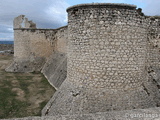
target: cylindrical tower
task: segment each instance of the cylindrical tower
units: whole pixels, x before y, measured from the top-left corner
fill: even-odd
[[[139,88],[142,84],[146,78],[144,71],[145,67],[146,45],[146,27],[144,21],[140,15],[136,11],[136,6],[119,4],[88,4],[86,5],[80,5],[71,7],[67,10],[69,15],[68,19],[69,23],[68,26],[68,33],[69,38],[68,45],[68,79],[73,83],[84,86],[90,89],[103,89],[111,91],[122,91],[130,89]]]
[[[84,4],[73,6],[67,9],[68,15],[68,44],[67,81],[67,85],[65,82],[57,94],[53,102],[53,112],[49,115],[56,114],[64,114],[87,113],[102,112],[114,110],[121,110],[152,107],[156,106],[156,94],[158,93],[158,89],[151,83],[147,80],[147,76],[145,68],[146,49],[147,35],[147,24],[144,16],[136,10],[136,6],[132,5],[124,4],[98,4]],[[67,93],[67,89],[71,94]],[[60,97],[58,99],[57,95]]]

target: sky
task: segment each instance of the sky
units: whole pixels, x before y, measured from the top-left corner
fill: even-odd
[[[0,40],[14,40],[13,33],[13,22],[14,18],[20,15],[24,15],[30,20],[31,20],[37,24],[37,28],[51,28],[55,29],[62,26],[67,25],[67,14],[66,9],[71,6],[78,4],[87,3],[123,3],[137,5],[137,8],[142,8],[144,14],[149,15],[160,15],[160,0],[0,0]]]

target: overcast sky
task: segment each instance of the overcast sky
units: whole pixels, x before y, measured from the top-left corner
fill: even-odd
[[[144,13],[147,15],[160,15],[160,0],[0,0],[0,40],[13,40],[13,19],[21,14],[26,15],[26,17],[36,23],[38,28],[57,28],[62,26],[67,25],[67,17],[66,8],[71,6],[74,5],[84,3],[110,3],[124,3],[137,5],[138,8],[142,8]]]

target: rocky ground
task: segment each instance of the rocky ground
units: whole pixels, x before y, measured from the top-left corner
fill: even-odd
[[[0,51],[7,50],[13,50],[14,49],[14,45],[12,44],[0,44]]]
[[[12,44],[0,44],[0,54],[2,55],[3,54],[7,55],[12,54],[14,54],[14,45]]]

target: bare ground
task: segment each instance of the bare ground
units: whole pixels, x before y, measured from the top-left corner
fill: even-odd
[[[4,70],[9,63],[11,62],[12,58],[12,56],[4,55],[0,55],[0,119],[3,118],[10,118],[21,117],[32,116],[36,116],[40,115],[42,109],[52,96],[54,94],[55,90],[48,82],[45,78],[41,73],[8,73]]]

